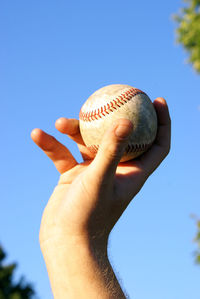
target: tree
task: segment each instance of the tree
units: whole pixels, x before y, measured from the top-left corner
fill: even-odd
[[[181,9],[179,14],[173,16],[178,23],[178,28],[176,29],[177,37],[177,41],[185,48],[189,55],[188,61],[192,64],[195,70],[200,74],[200,0],[184,0],[187,4],[187,6]],[[197,225],[197,234],[194,240],[197,244],[198,248],[195,254],[195,259],[198,264],[200,264],[200,220],[196,219]]]
[[[195,70],[199,73],[200,73],[200,0],[185,0],[183,1],[187,3],[187,6],[181,9],[178,15],[173,16],[178,23],[178,27],[176,30],[178,43],[182,44],[184,48],[185,48],[189,55],[189,57],[188,62],[192,64]]]
[[[13,282],[13,276],[16,265],[15,263],[8,265],[4,265],[4,260],[6,257],[6,255],[2,247],[0,245],[0,299],[30,299],[35,293],[31,285],[26,283],[25,282],[23,277],[16,283]]]
[[[197,220],[197,231],[198,229],[196,236],[194,240],[197,244],[198,248],[196,252],[195,253],[195,260],[197,264],[200,264],[200,220]]]

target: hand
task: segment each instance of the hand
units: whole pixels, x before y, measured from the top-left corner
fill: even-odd
[[[108,131],[102,143],[95,159],[85,146],[80,134],[78,120],[61,118],[56,121],[56,128],[62,133],[66,134],[77,143],[84,160],[83,163],[78,164],[74,157],[66,147],[60,143],[53,137],[38,129],[33,130],[31,135],[33,140],[45,153],[54,163],[57,169],[61,174],[59,182],[50,199],[44,212],[41,225],[40,238],[41,243],[56,238],[61,234],[70,235],[84,235],[93,238],[97,238],[103,236],[107,236],[117,221],[132,199],[139,191],[148,177],[158,166],[168,153],[170,148],[170,119],[167,105],[164,99],[159,98],[154,101],[154,106],[156,110],[158,118],[158,130],[157,137],[152,147],[144,154],[137,159],[122,163],[119,162],[127,142],[127,137],[132,127],[131,122],[127,120],[121,120]],[[115,131],[121,124],[122,128],[122,136],[116,136]]]
[[[78,120],[61,118],[57,120],[56,127],[60,132],[66,134],[77,143],[83,158],[84,162],[79,164],[67,148],[51,136],[39,129],[33,130],[31,135],[33,140],[53,162],[61,175],[58,183],[47,205],[43,214],[40,231],[40,244],[45,260],[53,292],[55,298],[102,298],[124,299],[125,297],[109,262],[107,255],[107,243],[109,234],[115,224],[132,199],[139,191],[148,177],[158,166],[168,153],[170,148],[170,119],[167,105],[164,99],[158,97],[154,102],[158,118],[158,128],[157,137],[151,148],[139,158],[123,163],[119,163],[132,128],[131,122],[125,119],[121,119],[106,133],[95,158],[86,148],[80,134]]]

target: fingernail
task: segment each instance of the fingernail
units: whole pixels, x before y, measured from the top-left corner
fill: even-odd
[[[115,130],[115,134],[116,136],[121,138],[125,138],[129,136],[133,128],[133,126],[131,122],[130,123],[125,125],[126,124],[122,125],[122,124],[117,126],[117,128]]]

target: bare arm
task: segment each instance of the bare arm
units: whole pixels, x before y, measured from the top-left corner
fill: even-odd
[[[96,245],[92,246],[87,240],[80,240],[80,237],[72,238],[67,237],[67,244],[61,246],[59,241],[58,247],[56,248],[49,249],[49,247],[42,247],[53,292],[55,298],[116,298],[120,299],[125,297],[117,280],[107,257],[107,249],[102,244],[97,246]]]
[[[60,179],[43,213],[40,232],[40,243],[46,264],[53,292],[56,299],[63,298],[114,298],[119,299],[125,297],[107,257],[107,246],[109,234],[115,224],[130,202],[142,187],[148,177],[158,166],[169,152],[170,146],[170,119],[166,102],[161,97],[154,101],[159,121],[157,138],[150,150],[139,158],[125,163],[119,163],[128,139],[133,124],[126,120],[121,120],[108,131],[95,158],[87,150],[80,135],[78,121],[61,118],[56,122],[56,126],[59,131],[67,135],[77,143],[84,159],[84,163],[78,164],[68,149],[51,136],[38,129],[33,130],[31,139],[47,154],[61,174]]]

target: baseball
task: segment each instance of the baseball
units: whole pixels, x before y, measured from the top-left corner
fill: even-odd
[[[133,124],[133,129],[129,139],[128,144],[125,149],[124,154],[120,162],[128,161],[137,157],[145,152],[151,146],[155,139],[157,131],[157,117],[156,112],[152,103],[148,96],[142,91],[129,85],[115,84],[113,85],[109,85],[102,88],[93,93],[86,101],[81,108],[79,116],[80,126],[80,130],[84,143],[92,153],[96,154],[102,139],[106,131],[112,126],[114,121],[121,118],[129,119]]]

